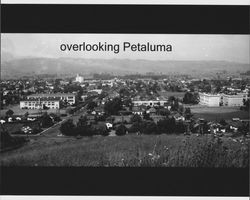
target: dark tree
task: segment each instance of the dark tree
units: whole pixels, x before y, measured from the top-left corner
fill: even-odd
[[[185,112],[184,113],[185,119],[190,120],[192,116],[191,111],[191,110],[188,106],[186,109],[185,107]]]
[[[70,119],[65,122],[61,124],[60,130],[63,135],[72,136],[76,136],[76,133],[75,128],[76,128],[74,124],[72,119]]]
[[[29,114],[27,111],[24,115],[25,118],[28,118]]]
[[[219,122],[219,124],[223,125],[221,126],[226,126],[227,125],[227,121],[226,123],[225,119],[221,119]]]
[[[151,118],[149,113],[143,112],[143,119],[146,120],[152,120],[152,118]]]
[[[58,115],[54,113],[50,113],[50,116],[53,118],[54,122],[58,122],[62,120],[61,119]]]
[[[182,105],[180,105],[179,107],[179,111],[182,115],[184,111],[184,106]]]
[[[141,132],[142,127],[141,129],[141,123],[135,122],[135,124],[134,122],[130,128],[129,127],[129,132],[132,133]]]
[[[43,103],[43,108],[41,109],[46,110],[48,110],[50,108],[48,107],[44,104]]]
[[[188,104],[197,104],[199,102],[198,95],[199,94],[188,92],[186,93],[185,94],[183,99],[183,103]]]
[[[128,107],[129,107],[130,110],[132,110],[133,104],[131,99],[130,98],[126,98],[123,102],[123,104]]]
[[[70,105],[68,101],[66,99],[64,100],[60,100],[59,103],[59,107],[62,108],[66,107]]]
[[[53,121],[51,117],[46,113],[48,112],[43,113],[43,114],[40,119],[41,123],[41,126],[45,128],[47,128],[53,125]]]
[[[183,133],[187,130],[186,129],[185,125],[181,122],[177,123],[176,122],[175,129],[175,133]]]
[[[116,135],[120,136],[125,135],[126,135],[127,131],[127,129],[125,125],[121,124],[121,125],[117,127],[116,131]]]
[[[142,132],[145,134],[157,134],[159,133],[157,125],[152,121],[146,121],[148,122],[144,122],[142,125]]]
[[[166,119],[165,119],[158,121],[157,126],[159,130],[159,132],[163,133],[167,133],[167,134],[175,132],[176,125],[175,120],[174,118],[168,118]]]
[[[9,109],[10,110],[6,111],[6,116],[10,117],[13,116],[14,112],[13,110]]]
[[[119,92],[120,96],[122,97],[129,96],[130,93],[129,90],[125,88],[121,88]]]
[[[169,102],[171,103],[177,99],[173,96],[170,96],[168,99]]]
[[[87,104],[87,109],[89,110],[93,110],[96,106],[97,108],[97,103],[92,101]]]
[[[211,93],[211,91],[212,89],[210,84],[206,85],[205,85],[203,89],[203,91],[207,93]]]
[[[170,111],[168,109],[164,108],[157,110],[157,113],[160,115],[165,116],[169,116],[170,115]]]
[[[104,108],[105,112],[106,112],[111,115],[115,115],[119,113],[118,112],[122,109],[122,103],[121,99],[117,97],[118,98],[114,98],[114,99],[109,101],[105,103]]]
[[[242,109],[249,112],[250,100],[250,99],[245,100],[247,99],[243,99],[243,105]]]
[[[142,122],[142,118],[137,114],[136,114],[132,116],[131,119],[131,123],[138,123]]]
[[[81,116],[78,121],[77,124],[76,131],[78,135],[87,136],[92,136],[94,134],[92,130],[90,125],[88,125],[88,121],[86,116]]]
[[[246,134],[249,133],[249,123],[243,123],[239,128],[238,130],[241,134],[242,132],[244,136],[248,135]]]
[[[159,120],[157,123],[158,128],[160,133],[169,133],[170,132],[169,129],[170,128],[169,119],[162,119],[164,120]]]
[[[171,104],[171,110],[174,111],[178,111],[179,109],[179,103],[178,99],[175,99]]]

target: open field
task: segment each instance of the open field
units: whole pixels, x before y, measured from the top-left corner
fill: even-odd
[[[199,118],[203,118],[209,121],[214,121],[218,120],[219,121],[220,119],[231,120],[232,118],[249,119],[249,112],[240,110],[238,107],[209,107],[201,106],[197,107],[193,106],[195,107],[190,107],[191,109],[191,111],[194,115],[194,117]]]
[[[189,136],[179,135],[125,135],[127,136],[107,137],[100,136],[90,137],[84,137],[80,139],[69,137],[40,138],[34,139],[27,145],[19,149],[8,152],[2,153],[0,159],[1,165],[8,166],[129,166],[134,167],[141,166],[160,167],[164,166],[169,167],[249,167],[249,142],[242,143],[233,141],[228,138],[223,138],[222,142],[212,139],[210,135],[196,137],[196,135]]]

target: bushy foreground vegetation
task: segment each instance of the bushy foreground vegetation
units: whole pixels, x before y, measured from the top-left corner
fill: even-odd
[[[26,142],[27,142],[26,138],[22,137],[14,137],[10,136],[8,132],[6,131],[2,131],[0,135],[1,136],[0,141],[0,150],[2,150],[18,147],[22,145]]]
[[[249,142],[242,140],[242,142],[225,139],[215,138],[208,135],[202,136],[164,135],[128,135],[120,137],[104,137],[100,136],[90,137],[85,137],[61,143],[40,146],[39,148],[33,148],[32,151],[16,150],[16,152],[6,152],[1,158],[1,164],[5,166],[83,166],[106,167],[112,166],[123,167],[211,167],[249,167]]]

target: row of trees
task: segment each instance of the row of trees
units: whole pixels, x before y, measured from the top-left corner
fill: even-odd
[[[124,135],[127,133],[155,134],[166,133],[168,134],[173,133],[184,133],[185,131],[185,125],[182,123],[176,123],[175,119],[166,117],[165,119],[161,120],[157,123],[153,122],[154,121],[142,119],[139,115],[134,115],[131,119],[132,126],[128,129],[123,123],[119,125],[115,128],[116,134],[117,135]],[[105,136],[109,134],[109,130],[105,127],[101,127],[100,129],[95,129],[88,121],[86,117],[87,116],[81,116],[76,124],[73,123],[73,120],[70,119],[65,122],[61,125],[60,130],[61,131],[63,135],[71,136],[75,136],[79,135],[82,136],[103,135]]]
[[[139,115],[134,115],[131,119],[132,125],[128,130],[128,132],[135,133],[137,132],[146,134],[150,134],[169,133],[184,133],[185,131],[185,125],[182,123],[176,123],[175,119],[171,117],[171,118],[166,117],[166,118],[161,120],[156,123],[152,121],[147,120],[143,120]]]
[[[108,130],[106,127],[101,129],[95,129],[89,124],[87,119],[86,116],[81,116],[76,124],[75,125],[72,119],[70,119],[68,120],[61,125],[60,130],[63,135],[70,136],[79,136],[77,135],[84,136],[101,135],[108,135]]]
[[[156,123],[152,121],[145,121],[147,120],[138,121],[134,122],[130,128],[127,128],[124,124],[120,124],[116,129],[116,135],[120,136],[129,133],[133,133],[146,134],[148,135],[166,133],[166,134],[177,133],[184,133],[186,130],[186,128],[184,124],[182,123],[176,123],[174,118],[167,118],[163,120],[161,120],[157,123]]]
[[[188,125],[183,122],[178,122],[172,117],[167,117],[161,120],[156,123],[150,120],[146,120],[142,118],[138,115],[134,115],[131,119],[132,126],[128,128],[124,123],[119,124],[115,129],[115,133],[119,136],[124,135],[128,133],[147,134],[147,135],[154,134],[163,134],[161,133],[170,134],[180,134],[191,131],[191,132],[208,133],[209,127],[210,127],[206,121],[202,122],[199,126],[195,126],[195,121],[191,120]],[[86,117],[81,117],[77,123],[78,124],[74,124],[72,120],[69,120],[62,124],[60,130],[64,135],[73,136],[81,135],[82,136],[102,135],[106,136],[109,135],[109,131],[106,126],[99,129],[94,129],[91,124],[89,124]],[[239,131],[243,133],[249,131],[249,126],[247,124],[239,128]],[[228,127],[224,119],[219,122],[223,127]],[[188,110],[186,115],[190,115],[188,112]]]
[[[186,92],[183,99],[183,103],[188,104],[198,104],[199,102],[199,94],[197,93]]]

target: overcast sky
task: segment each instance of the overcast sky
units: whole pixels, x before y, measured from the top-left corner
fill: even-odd
[[[69,57],[92,58],[103,58],[107,59],[118,58],[139,59],[162,60],[217,60],[232,61],[244,63],[249,63],[249,53],[250,40],[249,35],[195,35],[173,34],[1,34],[1,48],[2,56],[5,56],[7,51],[15,56],[26,57]],[[106,42],[112,44],[118,44],[122,45],[123,42],[128,42],[136,44],[149,42],[152,44],[171,44],[173,48],[173,52],[132,52],[130,51],[126,52],[120,51],[119,55],[112,52],[63,52],[59,49],[61,44],[78,44],[84,42],[92,44],[100,42]]]

